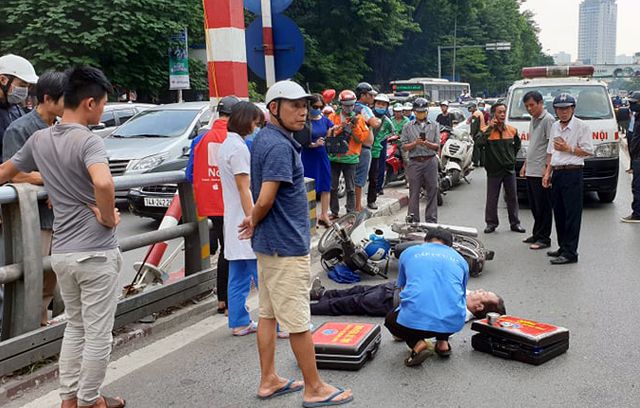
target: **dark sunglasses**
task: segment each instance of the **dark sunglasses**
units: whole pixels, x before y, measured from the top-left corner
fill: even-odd
[[[312,108],[315,109],[321,109],[325,106],[323,105],[312,105]]]

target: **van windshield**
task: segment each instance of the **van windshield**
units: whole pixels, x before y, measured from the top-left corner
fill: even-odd
[[[613,114],[609,97],[606,91],[605,87],[596,85],[586,86],[552,86],[519,88],[514,90],[511,100],[511,105],[509,115],[509,120],[530,120],[531,116],[527,112],[522,99],[527,92],[537,90],[542,94],[546,110],[555,116],[555,112],[553,108],[553,99],[558,95],[562,93],[567,93],[575,97],[577,101],[575,116],[584,120],[592,120],[613,119]]]

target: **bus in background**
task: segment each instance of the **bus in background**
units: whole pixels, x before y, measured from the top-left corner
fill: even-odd
[[[594,66],[554,66],[550,67],[541,67],[523,68],[522,72],[523,80],[516,81],[510,88],[507,99],[507,123],[517,128],[523,143],[516,160],[518,191],[519,195],[526,195],[525,179],[519,177],[519,171],[524,162],[529,142],[529,125],[531,118],[526,109],[522,100],[527,92],[537,90],[542,94],[546,110],[555,116],[555,112],[552,105],[555,97],[560,94],[567,93],[575,97],[577,101],[575,116],[585,121],[592,133],[594,148],[594,156],[585,160],[584,175],[584,190],[596,192],[601,202],[609,203],[613,201],[616,195],[619,169],[619,133],[612,103],[609,96],[606,83],[593,79]]]
[[[430,101],[456,101],[461,94],[465,91],[470,95],[470,84],[461,82],[451,82],[447,79],[429,78],[413,78],[406,80],[398,80],[389,82],[393,93],[405,92],[409,92],[412,97],[425,97]]]

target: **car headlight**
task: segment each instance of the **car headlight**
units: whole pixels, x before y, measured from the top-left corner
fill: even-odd
[[[595,147],[594,153],[594,157],[599,158],[617,158],[619,155],[619,145],[616,141],[612,143],[603,143]]]
[[[168,153],[165,152],[145,157],[141,159],[136,162],[133,162],[129,170],[134,171],[143,171],[150,170],[158,166],[164,162],[168,158]]]
[[[527,147],[523,147],[525,146],[521,147],[517,153],[517,154],[516,158],[521,159],[526,159],[527,153]]]

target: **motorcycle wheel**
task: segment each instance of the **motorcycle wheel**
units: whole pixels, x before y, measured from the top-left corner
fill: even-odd
[[[453,247],[468,262],[469,268],[470,276],[475,277],[479,276],[483,269],[485,260],[484,247],[482,243],[476,239],[471,237],[459,235],[455,235]]]
[[[353,213],[346,214],[333,222],[337,224],[346,230],[347,235],[350,236],[353,229],[367,219],[371,217],[371,213],[367,210],[364,210],[357,214]],[[341,245],[341,243],[334,228],[327,228],[318,243],[318,251],[322,254],[335,247]]]
[[[461,177],[461,172],[458,170],[449,170],[448,169],[447,174],[450,178],[453,186],[458,185],[460,181]]]

